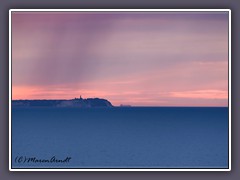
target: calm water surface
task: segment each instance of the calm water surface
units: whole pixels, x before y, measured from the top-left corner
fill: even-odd
[[[23,168],[27,167],[36,168],[40,167],[47,168],[130,168],[228,168],[228,108],[197,108],[163,107],[148,108],[142,107],[130,108],[91,108],[87,109],[71,108],[12,108],[12,164],[13,168]],[[26,158],[49,159],[53,157],[64,160],[67,157],[71,157],[71,161],[64,163],[47,163],[31,162],[27,163],[16,161],[18,157]]]

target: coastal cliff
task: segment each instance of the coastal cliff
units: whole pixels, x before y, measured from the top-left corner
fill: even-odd
[[[113,107],[113,105],[109,101],[105,99],[95,98],[90,98],[84,99],[80,97],[81,98],[77,98],[68,100],[12,100],[12,107],[77,107],[86,108],[105,107]]]

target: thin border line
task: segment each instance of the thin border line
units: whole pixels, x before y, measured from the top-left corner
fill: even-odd
[[[229,75],[228,84],[228,94],[229,110],[229,144],[228,142],[229,146],[229,168],[231,171],[231,9],[229,12],[229,31],[228,29],[229,34],[227,35],[229,35],[228,46],[229,47],[228,52],[229,57],[228,62],[228,72],[229,70],[228,77]]]
[[[157,12],[172,12],[170,11],[177,12],[197,12],[195,11],[204,12],[221,12],[225,11],[227,12],[232,11],[229,9],[11,9],[8,11],[23,12],[21,11],[28,12],[34,12],[38,11],[43,12],[50,12],[48,11],[57,12],[87,12],[91,11],[108,12],[117,12],[115,11],[124,12]]]
[[[9,12],[9,171],[231,171],[231,10],[229,9],[10,9]],[[228,152],[228,168],[220,168],[216,169],[208,168],[200,169],[202,168],[188,168],[190,169],[180,168],[149,168],[56,168],[21,168],[23,169],[17,168],[12,168],[12,145],[11,147],[12,138],[11,113],[12,113],[11,109],[12,93],[12,62],[11,64],[12,58],[12,33],[11,28],[12,24],[11,18],[12,12],[92,12],[90,11],[99,12],[224,12],[224,11],[229,13],[228,32],[228,61],[228,96],[229,122],[228,147],[229,145]]]
[[[11,111],[12,113],[11,109],[12,93],[12,65],[11,60],[12,62],[12,55],[11,57],[12,50],[11,46],[12,42],[11,25],[11,9],[9,12],[9,93],[10,91],[9,96],[9,152],[10,150],[9,155],[9,168],[10,170],[12,166],[11,165],[12,163],[11,162],[12,146],[11,147],[12,138],[11,133],[12,135],[12,131],[11,120],[12,122],[11,115]]]

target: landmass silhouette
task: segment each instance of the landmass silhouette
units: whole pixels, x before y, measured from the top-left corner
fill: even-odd
[[[38,100],[12,100],[12,106],[15,107],[77,107],[86,108],[105,107],[114,107],[111,103],[111,102],[105,99],[97,98],[89,98],[83,99],[80,95],[80,98],[76,98],[67,100],[68,99],[56,100],[50,100],[46,99]]]

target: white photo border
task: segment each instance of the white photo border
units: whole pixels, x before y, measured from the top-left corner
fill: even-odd
[[[9,171],[231,171],[231,9],[10,9],[9,12]],[[228,132],[228,168],[216,168],[218,169],[210,168],[152,168],[12,168],[12,138],[11,113],[12,91],[12,22],[11,20],[12,12],[228,12],[228,18],[229,16],[228,23],[228,111],[229,115],[228,119],[229,123],[228,122],[229,127]]]

